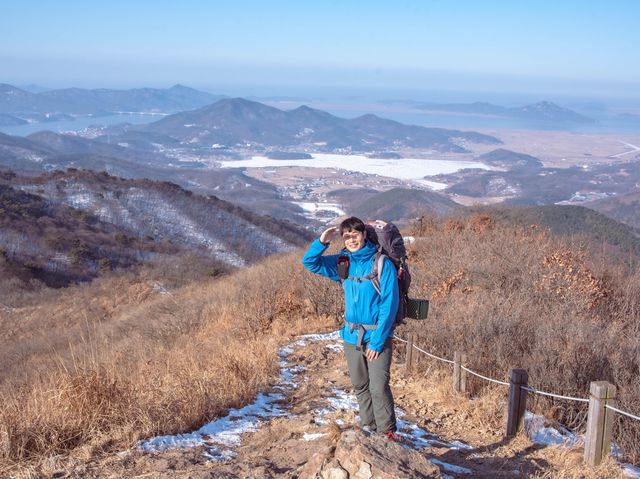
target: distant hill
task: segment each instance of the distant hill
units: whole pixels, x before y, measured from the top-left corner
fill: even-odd
[[[502,149],[497,149],[479,156],[476,160],[491,166],[510,170],[511,169],[520,168],[535,169],[543,167],[543,163],[537,158],[526,154],[514,152],[510,150]]]
[[[0,184],[2,188],[0,244],[5,260],[14,264],[31,265],[40,272],[40,280],[55,275],[71,280],[91,278],[104,266],[114,267],[152,261],[154,256],[187,251],[229,266],[241,266],[278,252],[288,251],[305,244],[311,239],[308,232],[293,224],[261,216],[213,196],[200,196],[171,183],[146,180],[128,180],[90,171],[69,170],[32,177],[24,177],[5,172],[0,175]],[[81,249],[74,254],[74,245]]]
[[[508,108],[484,102],[480,102],[456,104],[420,103],[416,105],[417,108],[425,110],[468,114],[475,115],[487,115],[505,117],[519,118],[539,122],[593,123],[595,120],[571,110],[548,101],[543,101],[536,103],[519,107]]]
[[[303,106],[290,111],[285,111],[259,103],[239,98],[221,100],[211,105],[192,111],[174,114],[151,124],[135,126],[138,130],[166,135],[192,145],[257,146],[284,147],[325,151],[372,151],[403,147],[420,147],[445,152],[462,152],[467,151],[459,144],[461,140],[478,143],[501,144],[500,140],[480,133],[405,125],[394,121],[380,118],[374,115],[366,115],[352,119],[343,119],[322,111]]]
[[[18,172],[41,171],[48,171],[72,167],[107,171],[124,176],[139,177],[145,166],[152,167],[165,167],[173,160],[160,153],[132,147],[127,144],[113,144],[72,135],[67,135],[44,131],[24,137],[13,136],[0,133],[0,168],[10,169]]]
[[[22,89],[23,90],[33,93],[39,93],[50,90],[52,89],[36,84],[29,84],[27,85],[18,85],[17,87]]]
[[[53,150],[59,155],[89,155],[109,157],[128,161],[139,164],[156,165],[166,165],[173,160],[165,156],[160,150],[149,150],[148,144],[143,144],[141,148],[136,148],[137,145],[122,141],[118,138],[117,143],[85,138],[81,136],[61,134],[48,131],[41,131],[27,136],[26,139],[42,146]],[[76,166],[86,168],[83,164]]]
[[[0,113],[0,126],[12,126],[23,125],[29,123],[25,120],[8,114],[2,113]]]
[[[528,119],[528,120],[561,122],[580,123],[592,123],[596,120],[585,116],[566,108],[561,107],[551,102],[545,101],[517,108],[509,108],[511,116]]]
[[[34,93],[5,84],[0,84],[0,112],[20,117],[25,116],[30,118],[34,115],[49,113],[82,115],[95,114],[104,114],[112,112],[173,112],[193,109],[220,100],[223,96],[210,94],[180,85],[176,85],[167,89],[144,88],[125,90],[101,89],[87,89],[73,88],[43,91],[39,93]]]
[[[56,155],[54,150],[38,143],[22,137],[13,136],[0,133],[0,168],[10,169],[18,171],[28,172],[33,171],[44,171],[46,162],[50,158]]]
[[[460,206],[442,194],[418,189],[395,188],[384,192],[358,189],[340,190],[332,193],[331,197],[339,201],[350,214],[367,219],[380,219],[399,222],[427,214],[445,214]]]
[[[637,186],[640,182],[640,161],[636,160],[622,163],[598,164],[575,166],[567,168],[515,168],[503,171],[462,170],[453,174],[432,176],[433,181],[439,181],[450,185],[445,191],[449,193],[480,198],[485,197],[503,197],[509,204],[532,205],[539,205],[565,202],[582,203],[590,199],[613,197],[637,190]]]
[[[433,103],[418,103],[413,106],[419,109],[431,111],[436,111],[482,115],[505,116],[509,111],[504,107],[485,102],[474,102],[472,103],[455,103],[451,104]]]
[[[567,205],[546,205],[544,206],[513,206],[509,207],[501,206],[474,208],[468,210],[473,211],[487,212],[496,217],[526,227],[534,225],[549,229],[555,234],[565,236],[583,235],[597,244],[604,242],[616,248],[624,254],[630,251],[640,255],[640,230],[626,225],[592,209],[581,206]]]
[[[586,203],[586,206],[635,228],[640,228],[640,190],[636,190],[626,194],[622,194],[607,198]]]

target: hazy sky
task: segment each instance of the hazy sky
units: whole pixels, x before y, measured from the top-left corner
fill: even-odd
[[[397,90],[443,89],[571,91],[592,91],[604,94],[640,95],[640,0],[578,1],[489,1],[481,0],[401,1],[310,1],[211,1],[116,0],[106,1],[3,1],[0,18],[0,82],[53,86],[113,87],[164,86],[180,83],[198,87],[219,88],[237,85],[279,85],[283,88],[303,85],[360,88],[379,87]]]

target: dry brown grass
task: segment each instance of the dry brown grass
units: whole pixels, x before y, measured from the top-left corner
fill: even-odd
[[[562,446],[552,446],[544,450],[544,458],[553,465],[553,470],[536,473],[530,477],[537,479],[623,479],[627,476],[622,473],[619,465],[610,457],[606,458],[599,466],[592,468],[583,466],[581,452]]]
[[[510,367],[527,368],[531,385],[543,390],[579,397],[587,397],[590,381],[607,380],[617,385],[619,407],[637,413],[640,400],[638,341],[640,330],[640,271],[630,272],[614,259],[596,256],[583,245],[561,241],[538,228],[520,228],[496,223],[482,215],[440,222],[430,221],[410,253],[413,277],[412,296],[431,298],[430,319],[424,322],[411,322],[399,330],[400,335],[415,331],[418,345],[441,356],[452,358],[454,350],[463,351],[468,355],[468,368],[505,381]],[[531,405],[534,410],[580,430],[584,428],[586,412],[581,404],[562,401],[549,401],[536,397]],[[626,460],[640,462],[640,423],[619,416],[614,433],[615,441],[624,448]],[[480,394],[487,384],[472,377],[470,385],[473,394]]]
[[[0,471],[32,470],[43,472],[58,454],[91,454],[132,445],[141,437],[189,430],[233,407],[249,402],[277,373],[277,348],[294,334],[333,327],[342,310],[339,286],[302,270],[299,252],[267,261],[225,277],[195,282],[172,280],[171,284],[189,284],[164,295],[154,284],[163,277],[129,274],[96,280],[92,284],[72,287],[38,303],[0,316]],[[636,412],[640,397],[638,339],[640,331],[640,273],[628,274],[576,245],[563,244],[537,228],[527,229],[502,226],[489,218],[479,217],[442,224],[435,219],[423,222],[424,233],[411,249],[412,296],[432,298],[429,320],[403,326],[399,333],[416,332],[420,346],[448,358],[454,350],[466,351],[470,368],[503,380],[511,366],[529,370],[530,384],[544,390],[585,397],[591,380],[609,380],[618,386],[619,407]],[[471,391],[479,398],[465,414],[475,415],[483,428],[502,428],[503,393],[470,379]],[[619,418],[614,435],[629,460],[640,460],[640,424]],[[584,419],[584,410],[564,402],[532,402],[533,409],[579,428]],[[434,368],[433,362],[421,359],[420,368]]]
[[[324,306],[307,301],[304,292],[316,287],[318,280],[297,267],[298,255],[277,258],[230,276],[186,287],[162,295],[145,276],[112,278],[62,291],[57,299],[12,314],[12,334],[5,339],[21,338],[11,350],[22,354],[2,355],[3,381],[0,393],[0,471],[35,471],[42,475],[55,456],[89,447],[92,454],[133,445],[142,437],[180,432],[196,428],[230,408],[246,404],[277,375],[277,348],[294,335],[332,327],[334,319],[317,314]]]

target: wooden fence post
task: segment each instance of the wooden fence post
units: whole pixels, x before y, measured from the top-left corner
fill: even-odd
[[[406,360],[405,365],[407,372],[412,372],[414,364],[414,347],[413,349],[415,334],[410,332],[406,345]]]
[[[596,381],[590,383],[590,394],[584,457],[586,464],[590,466],[595,466],[599,465],[603,458],[610,453],[611,445],[612,428],[614,417],[614,412],[606,408],[606,405],[615,406],[616,387],[605,381]]]
[[[528,374],[526,370],[520,369],[510,369],[510,384],[508,404],[508,413],[506,437],[514,437],[523,425],[526,408],[527,391],[521,388],[528,385]]]
[[[453,383],[453,387],[456,392],[466,393],[466,381],[467,375],[466,371],[461,368],[466,362],[466,354],[456,351],[454,353],[454,362]]]

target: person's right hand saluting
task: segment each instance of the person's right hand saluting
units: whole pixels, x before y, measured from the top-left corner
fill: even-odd
[[[324,231],[323,232],[319,238],[321,243],[325,244],[325,245],[330,243],[330,242],[338,237],[338,228],[335,226],[333,226],[328,228]]]

